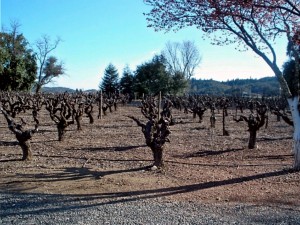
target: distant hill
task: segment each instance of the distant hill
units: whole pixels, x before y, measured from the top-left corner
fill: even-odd
[[[43,87],[42,90],[42,92],[49,93],[65,93],[63,92],[73,93],[77,91],[75,90],[70,88],[62,87]],[[83,91],[85,92],[97,92],[97,90],[95,89],[90,89],[88,90]]]
[[[221,82],[210,79],[206,80],[192,78],[190,84],[190,94],[199,94],[204,95],[202,94],[215,95],[246,96],[253,96],[257,95],[270,96],[279,96],[279,84],[276,77],[265,77],[260,79],[235,79]],[[76,92],[76,90],[64,87],[43,87],[42,91],[47,93],[51,92],[52,93],[63,93],[65,92],[72,93]],[[83,92],[97,92],[97,89],[91,89],[90,90],[86,90]]]
[[[266,77],[259,79],[235,79],[221,82],[210,79],[210,80],[195,79],[191,79],[190,86],[191,93],[199,94],[218,95],[229,95],[240,96],[251,95],[276,96],[280,94],[279,84],[276,77]]]
[[[69,88],[63,87],[43,87],[42,90],[42,92],[51,93],[62,93],[66,92],[71,93],[75,92],[75,90]]]

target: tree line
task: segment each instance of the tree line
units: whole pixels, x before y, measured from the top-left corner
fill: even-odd
[[[105,70],[103,79],[99,87],[102,91],[110,95],[117,93],[129,94],[130,96],[148,94],[154,94],[158,92],[175,94],[179,94],[184,92],[188,86],[188,82],[194,74],[196,68],[201,61],[201,56],[199,51],[193,41],[183,41],[182,43],[174,42],[168,42],[163,50],[149,61],[137,66],[136,71],[132,72],[127,66],[124,70],[122,78],[119,81],[119,76],[118,72],[113,64],[109,64]],[[57,57],[53,55],[53,51],[57,48],[61,41],[60,37],[53,41],[49,36],[45,35],[40,38],[33,43],[29,43],[23,34],[19,32],[20,25],[16,22],[12,22],[10,29],[3,29],[0,33],[0,90],[5,91],[33,91],[37,93],[41,92],[43,87],[53,81],[53,79],[63,75],[65,71],[64,63],[59,61]]]
[[[196,67],[200,64],[202,58],[198,49],[193,41],[183,41],[182,43],[176,42],[167,42],[164,49],[158,54],[148,61],[138,65],[135,71],[131,71],[127,65],[124,69],[121,79],[119,79],[119,75],[115,66],[111,62],[106,68],[102,80],[99,85],[100,89],[109,94],[120,92],[123,94],[127,94],[133,97],[142,97],[142,95],[154,95],[160,92],[163,94],[172,94],[179,95],[185,93],[187,90],[189,82],[195,72]]]
[[[150,61],[138,66],[135,72],[133,72],[127,67],[123,70],[123,74],[120,80],[119,75],[117,69],[113,64],[109,64],[105,69],[103,78],[98,87],[104,92],[109,95],[120,93],[129,95],[131,99],[136,98],[142,98],[143,95],[156,95],[160,92],[164,95],[168,93],[177,94],[182,94],[187,87],[188,81],[183,74],[178,72],[174,74],[170,73],[167,69],[163,55],[156,55]]]

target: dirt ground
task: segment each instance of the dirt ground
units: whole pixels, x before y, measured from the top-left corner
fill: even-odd
[[[167,143],[164,154],[165,168],[161,171],[148,169],[152,162],[151,150],[146,146],[141,130],[127,115],[133,115],[145,121],[137,106],[125,106],[112,113],[108,113],[102,120],[95,118],[95,124],[89,124],[88,118],[83,118],[83,131],[76,131],[76,125],[71,125],[66,134],[66,139],[62,142],[58,142],[56,127],[45,110],[40,113],[40,126],[39,131],[31,140],[33,155],[33,161],[21,161],[22,156],[21,149],[14,136],[8,129],[4,116],[0,114],[0,191],[31,193],[86,195],[93,195],[99,197],[121,197],[133,199],[159,199],[171,201],[183,201],[213,203],[248,203],[262,205],[273,205],[293,207],[300,207],[300,172],[294,172],[290,170],[293,166],[292,143],[292,128],[283,122],[277,122],[275,115],[269,115],[269,124],[267,128],[263,127],[258,132],[257,149],[251,150],[247,148],[249,134],[245,122],[234,123],[230,114],[227,118],[227,126],[230,136],[222,136],[222,121],[221,114],[217,114],[217,122],[215,130],[211,130],[209,126],[209,111],[205,112],[204,120],[201,124],[189,114],[174,110],[175,119],[182,122],[171,127],[170,143]],[[27,128],[34,129],[32,118],[28,115],[21,115],[28,123]]]

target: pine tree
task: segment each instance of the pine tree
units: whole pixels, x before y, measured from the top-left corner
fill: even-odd
[[[134,90],[133,92],[134,86],[134,77],[129,67],[127,66],[126,66],[123,71],[123,75],[120,81],[120,89],[122,94],[129,94],[129,95],[132,99],[134,96]]]
[[[104,76],[99,86],[100,90],[101,89],[109,96],[118,92],[119,88],[118,78],[119,76],[118,72],[116,68],[113,64],[110,63],[106,68],[104,72]]]

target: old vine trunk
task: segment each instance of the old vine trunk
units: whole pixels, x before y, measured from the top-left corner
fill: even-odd
[[[298,96],[295,96],[295,97],[287,99],[289,104],[293,119],[294,129],[294,133],[293,137],[294,141],[294,164],[294,169],[299,170],[300,170],[300,115],[298,107],[299,101]]]

